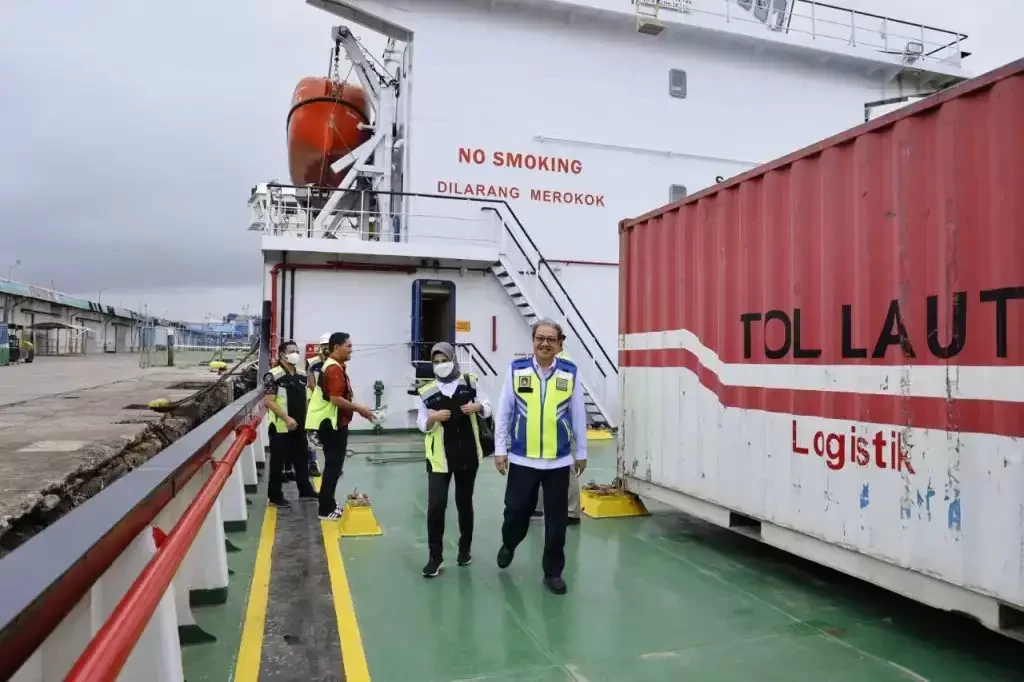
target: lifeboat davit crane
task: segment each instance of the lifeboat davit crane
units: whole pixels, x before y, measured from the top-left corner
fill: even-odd
[[[347,26],[333,27],[332,67],[327,77],[304,77],[296,85],[287,119],[287,143],[290,175],[293,185],[310,189],[296,192],[300,203],[315,215],[314,232],[329,237],[347,224],[357,230],[373,229],[373,223],[388,219],[393,204],[391,164],[396,147],[394,135],[398,80],[376,66]],[[341,77],[339,63],[342,50],[351,63],[349,75],[355,72],[359,85]]]

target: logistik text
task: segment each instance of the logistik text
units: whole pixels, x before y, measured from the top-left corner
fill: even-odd
[[[806,456],[812,452],[820,458],[825,458],[827,468],[834,470],[842,470],[848,463],[863,467],[875,467],[881,469],[905,470],[910,474],[916,473],[912,464],[903,446],[902,434],[894,430],[878,430],[872,435],[866,432],[862,436],[855,425],[851,425],[848,433],[834,432],[804,427],[800,430],[797,419],[792,419],[792,451],[795,455]]]

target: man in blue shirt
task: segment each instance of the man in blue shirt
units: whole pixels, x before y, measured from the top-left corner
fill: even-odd
[[[515,550],[527,534],[531,516],[537,505],[539,489],[544,491],[545,544],[542,563],[544,584],[555,594],[566,594],[567,588],[562,576],[565,562],[564,548],[568,515],[568,502],[571,468],[578,477],[585,470],[587,462],[586,414],[583,391],[575,364],[568,359],[555,357],[561,350],[564,339],[562,327],[551,319],[541,319],[532,328],[533,356],[512,360],[500,397],[495,422],[495,466],[507,479],[502,537],[503,544],[497,555],[499,568],[506,568],[513,559]]]

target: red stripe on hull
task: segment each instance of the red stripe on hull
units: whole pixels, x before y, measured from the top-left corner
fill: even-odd
[[[619,367],[686,368],[697,376],[701,384],[716,394],[722,406],[802,416],[960,432],[998,435],[1019,438],[1024,437],[1024,403],[992,400],[966,399],[947,400],[939,398],[738,386],[723,385],[715,372],[701,364],[697,356],[685,349],[619,351]]]

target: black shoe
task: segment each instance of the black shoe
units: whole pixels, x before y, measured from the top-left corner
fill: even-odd
[[[426,578],[433,578],[438,576],[443,566],[443,561],[438,558],[431,558],[423,568],[422,571],[422,575]]]
[[[579,517],[568,517],[567,521],[567,525],[571,526],[575,525],[579,525],[581,522],[581,518]]]
[[[295,481],[296,477],[294,471],[290,470],[284,472],[285,478],[289,481]]]
[[[269,505],[277,508],[281,508],[285,509],[290,508],[290,503],[284,499],[278,500],[269,500]]]
[[[513,551],[502,545],[497,555],[497,563],[499,567],[503,569],[509,566],[513,559],[514,555]]]
[[[318,494],[315,492],[307,494],[301,494],[298,496],[300,500],[318,500],[319,498]]]
[[[316,463],[311,463],[309,469],[310,476],[313,478],[318,478],[322,476],[321,471]]]
[[[467,549],[465,550],[460,550],[457,557],[457,564],[460,566],[467,566],[472,562],[472,558],[469,550]]]
[[[555,594],[562,595],[566,594],[567,590],[566,582],[560,577],[545,577],[542,582],[549,590]]]

